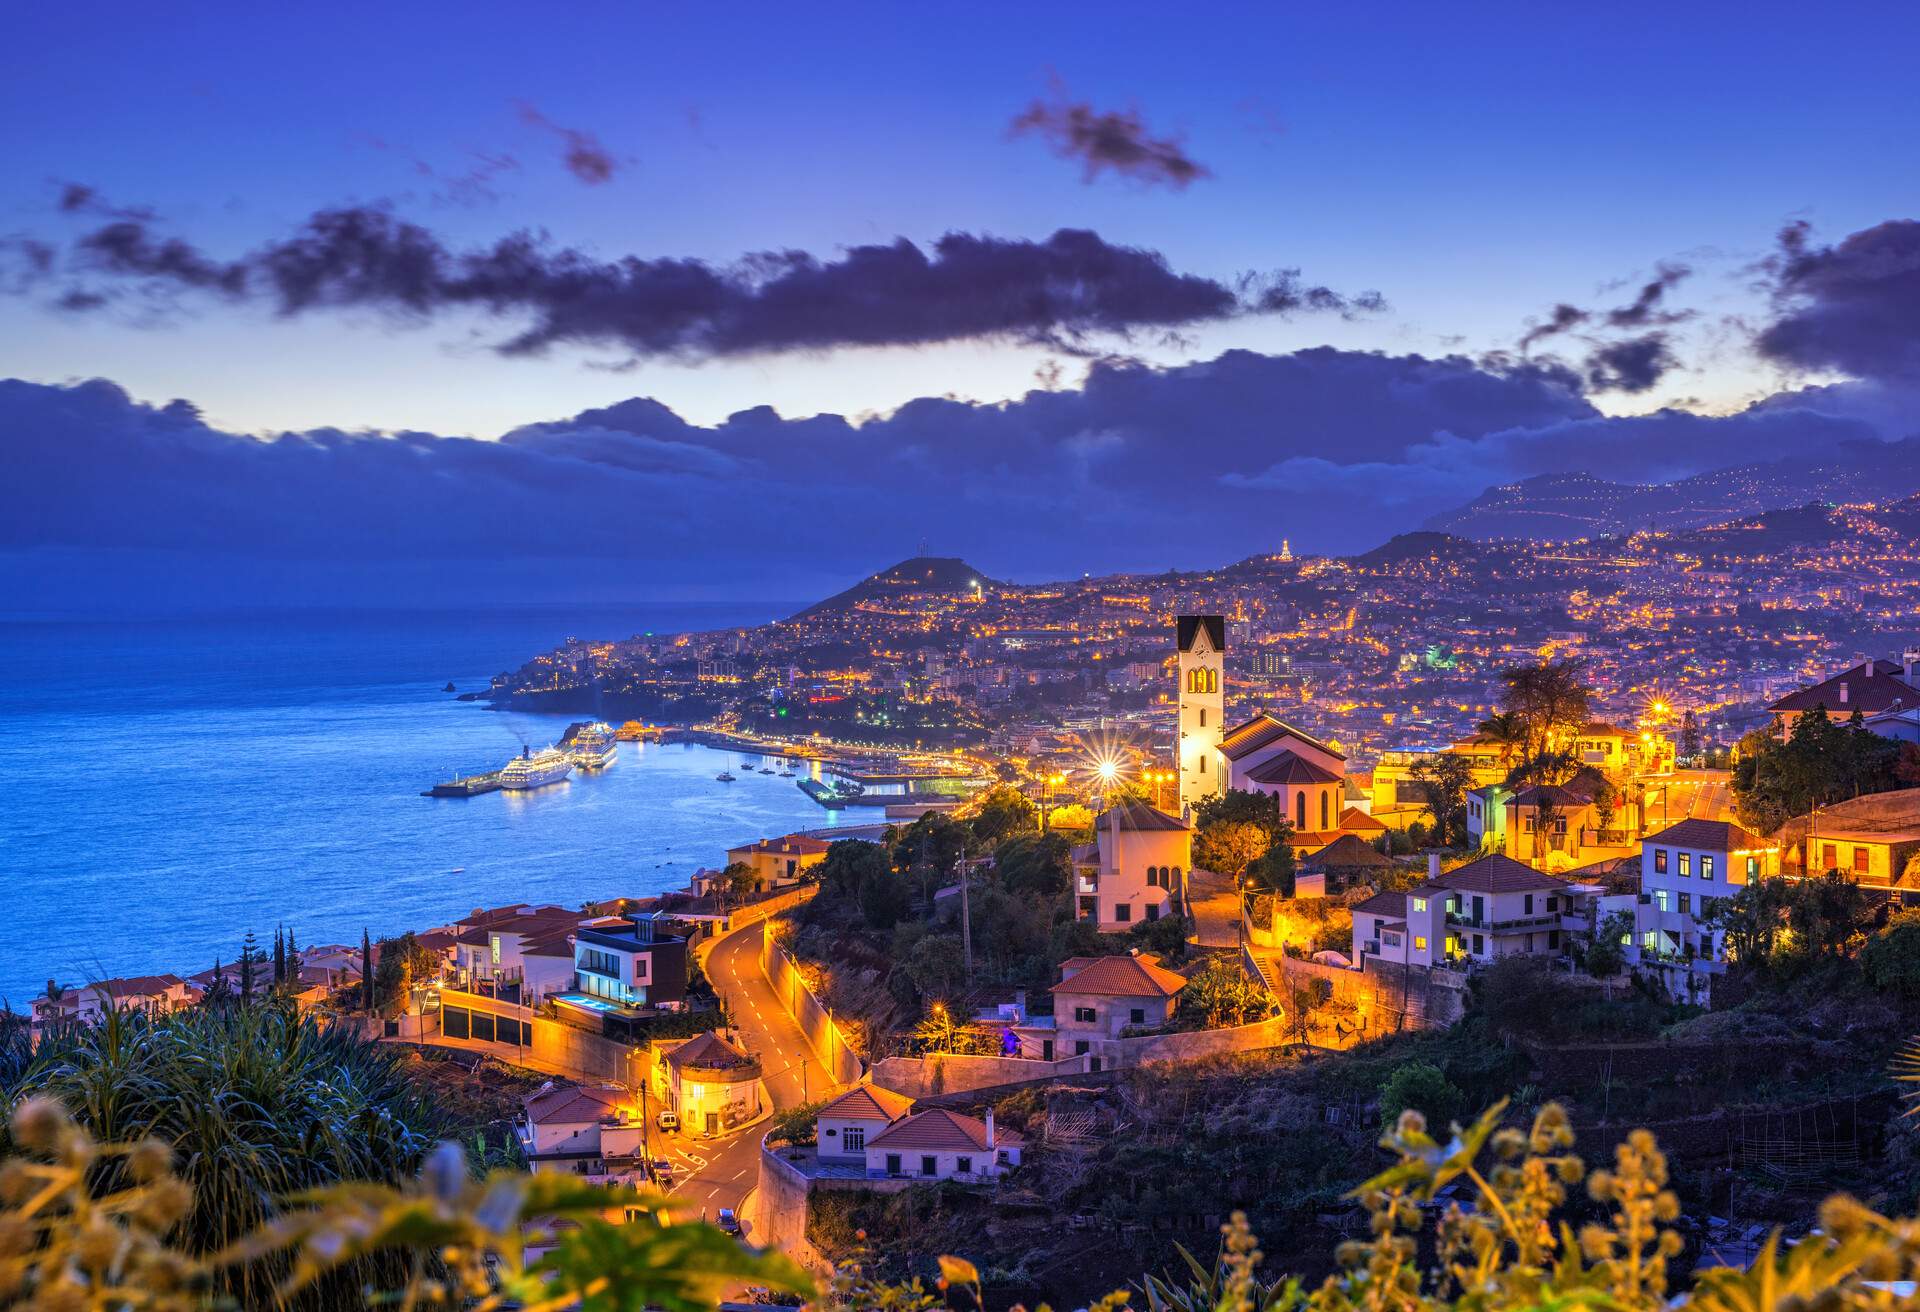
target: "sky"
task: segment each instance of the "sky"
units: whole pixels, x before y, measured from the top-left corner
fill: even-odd
[[[1633,482],[1815,451],[1838,436],[1907,436],[1920,342],[1915,312],[1920,113],[1907,66],[1920,18],[1910,7],[1412,5],[1149,7],[650,6],[630,3],[538,11],[524,5],[27,7],[10,16],[0,78],[0,377],[0,453],[28,475],[0,537],[0,576],[104,596],[114,578],[194,576],[200,586],[328,599],[415,592],[445,555],[496,544],[515,589],[551,588],[555,560],[589,593],[797,596],[929,545],[1004,578],[1218,563],[1260,549],[1358,550],[1509,478],[1576,468]],[[732,539],[747,522],[775,523],[798,552],[749,551]],[[327,505],[331,535],[300,519]]]

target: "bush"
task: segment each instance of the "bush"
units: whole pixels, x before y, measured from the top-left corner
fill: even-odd
[[[1920,911],[1906,911],[1896,915],[1863,945],[1859,959],[1863,974],[1875,988],[1909,1000],[1920,998]]]
[[[1390,1130],[1405,1112],[1411,1110],[1420,1113],[1430,1124],[1445,1125],[1460,1113],[1463,1101],[1462,1093],[1437,1066],[1425,1061],[1416,1060],[1405,1063],[1391,1073],[1381,1087],[1380,1106],[1383,1128]]]

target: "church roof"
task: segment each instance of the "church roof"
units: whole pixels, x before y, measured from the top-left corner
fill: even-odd
[[[1265,711],[1225,733],[1219,749],[1229,760],[1238,760],[1275,742],[1291,738],[1340,760],[1345,761],[1345,755]]]
[[[1121,830],[1142,831],[1181,831],[1192,827],[1180,816],[1167,813],[1144,802],[1131,800],[1119,802],[1100,815],[1097,823],[1101,830],[1116,826]]]
[[[1197,636],[1204,632],[1208,644],[1213,651],[1224,653],[1226,647],[1224,617],[1217,615],[1180,615],[1176,619],[1177,646],[1179,651],[1186,652],[1193,650]]]
[[[1302,758],[1289,751],[1283,751],[1248,773],[1247,777],[1251,782],[1273,785],[1325,784],[1339,781],[1337,774]]]

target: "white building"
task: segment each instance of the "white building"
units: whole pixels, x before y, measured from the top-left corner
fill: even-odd
[[[1780,851],[1730,821],[1687,819],[1645,839],[1641,855],[1641,887],[1629,960],[1639,965],[1676,964],[1713,972],[1726,962],[1724,934],[1718,931],[1717,906],[1749,883],[1779,874]]]
[[[1186,878],[1191,866],[1193,828],[1186,820],[1139,801],[1125,801],[1108,808],[1096,821],[1096,842],[1074,848],[1077,918],[1094,922],[1102,932],[1120,932],[1167,914],[1180,914],[1185,904]]]
[[[988,1109],[984,1121],[940,1107],[907,1115],[865,1140],[868,1177],[981,1182],[997,1180],[1004,1172],[1020,1164],[1024,1141],[1017,1133],[995,1129],[993,1112]]]
[[[1182,811],[1224,791],[1216,753],[1224,732],[1224,659],[1226,636],[1224,618],[1216,615],[1181,615],[1176,622],[1178,695],[1177,751],[1179,783],[1178,798]]]
[[[492,915],[481,923],[464,928],[454,939],[455,982],[472,990],[536,1006],[551,995],[572,987],[574,971],[572,933],[584,918],[581,913],[556,906]]]
[[[1559,956],[1569,944],[1570,935],[1588,928],[1602,888],[1557,879],[1496,853],[1429,880],[1407,892],[1382,892],[1353,907],[1353,960],[1358,964],[1368,957],[1416,967],[1490,962],[1511,955]]]
[[[817,1154],[823,1161],[865,1165],[867,1141],[909,1113],[913,1099],[872,1084],[860,1084],[823,1106],[816,1120]]]
[[[160,1016],[185,1008],[197,1000],[190,985],[178,975],[166,974],[105,980],[75,988],[54,989],[32,1001],[32,1023],[36,1029],[64,1023],[97,1024],[108,1011],[118,1010]],[[264,990],[270,982],[270,965],[262,964],[258,988]]]
[[[646,1129],[632,1095],[622,1088],[606,1086],[545,1088],[524,1099],[522,1118],[516,1127],[531,1171],[579,1174],[600,1180],[645,1173]]]
[[[763,1109],[760,1061],[711,1030],[687,1040],[654,1040],[656,1086],[665,1106],[677,1112],[684,1133],[711,1137],[753,1121]]]
[[[1070,959],[1061,963],[1062,981],[1051,989],[1055,1009],[1052,1018],[1032,1018],[1015,1028],[1022,1056],[1048,1061],[1071,1056],[1087,1056],[1089,1072],[1120,1065],[1121,1050],[1117,1042],[1131,1031],[1151,1031],[1167,1025],[1186,978],[1161,966],[1152,954]]]
[[[1293,845],[1316,849],[1335,838],[1345,803],[1346,758],[1342,752],[1265,712],[1229,730],[1218,744],[1219,772],[1228,788],[1274,796],[1280,814],[1294,829]]]

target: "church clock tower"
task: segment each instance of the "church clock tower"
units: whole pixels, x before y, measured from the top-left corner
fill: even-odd
[[[1185,615],[1177,617],[1178,720],[1176,746],[1179,780],[1179,800],[1183,809],[1225,791],[1217,752],[1224,732],[1224,674],[1225,624],[1222,615]]]

